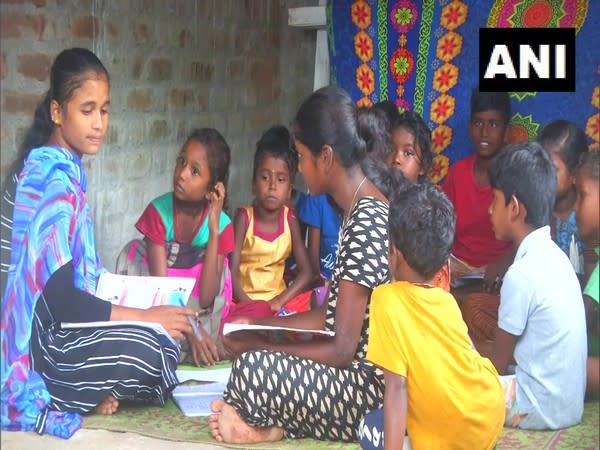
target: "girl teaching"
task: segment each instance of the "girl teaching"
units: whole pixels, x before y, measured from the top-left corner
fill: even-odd
[[[108,126],[110,98],[109,75],[102,63],[91,51],[79,47],[61,51],[51,67],[49,90],[36,111],[34,120],[9,179],[18,173],[13,212],[2,211],[12,217],[11,255],[6,288],[2,299],[1,426],[3,430],[32,430],[68,438],[81,426],[81,415],[93,411],[109,415],[116,411],[121,400],[162,405],[171,389],[177,382],[175,371],[180,349],[176,343],[143,326],[61,329],[60,322],[84,322],[126,320],[157,322],[176,340],[193,333],[187,318],[196,314],[192,309],[170,306],[161,306],[144,310],[113,305],[94,296],[99,275],[104,271],[96,251],[90,209],[86,200],[87,181],[81,157],[98,154]]]

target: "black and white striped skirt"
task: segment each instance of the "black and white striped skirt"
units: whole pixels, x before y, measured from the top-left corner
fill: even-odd
[[[175,372],[181,348],[151,329],[134,326],[72,329],[62,330],[58,323],[53,323],[42,296],[39,301],[34,314],[30,344],[30,361],[33,369],[41,375],[51,396],[50,409],[84,414],[89,412],[110,394],[120,401],[163,405],[178,381]]]

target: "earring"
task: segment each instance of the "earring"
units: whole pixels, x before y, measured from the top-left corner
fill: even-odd
[[[60,125],[60,123],[61,123],[59,119],[55,118],[52,119],[54,120],[52,120],[55,125]]]

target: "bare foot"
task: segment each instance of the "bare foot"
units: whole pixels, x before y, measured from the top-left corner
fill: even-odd
[[[108,395],[95,407],[94,411],[99,414],[111,415],[116,413],[119,405],[119,401],[114,397],[112,395]]]
[[[211,431],[212,436],[219,442],[223,442],[223,438],[220,432],[218,422],[222,409],[225,404],[224,400],[220,399],[219,400],[215,400],[211,402],[211,411],[214,413],[209,416],[209,424]]]
[[[243,444],[280,441],[283,437],[283,429],[278,427],[255,427],[248,424],[242,419],[232,406],[228,405],[222,400],[214,400],[211,404],[211,409],[213,413],[209,418],[209,423],[213,437],[219,442]]]

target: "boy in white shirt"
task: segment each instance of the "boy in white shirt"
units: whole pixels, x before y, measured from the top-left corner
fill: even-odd
[[[513,263],[506,273],[501,290],[497,330],[490,357],[500,375],[506,375],[513,358],[516,363],[512,403],[508,405],[505,425],[527,429],[558,429],[577,424],[582,418],[585,387],[587,345],[584,307],[579,283],[569,259],[551,239],[549,225],[556,195],[556,173],[552,160],[538,143],[524,143],[505,147],[494,160],[489,170],[493,199],[489,212],[497,239],[510,240],[518,249]]]

